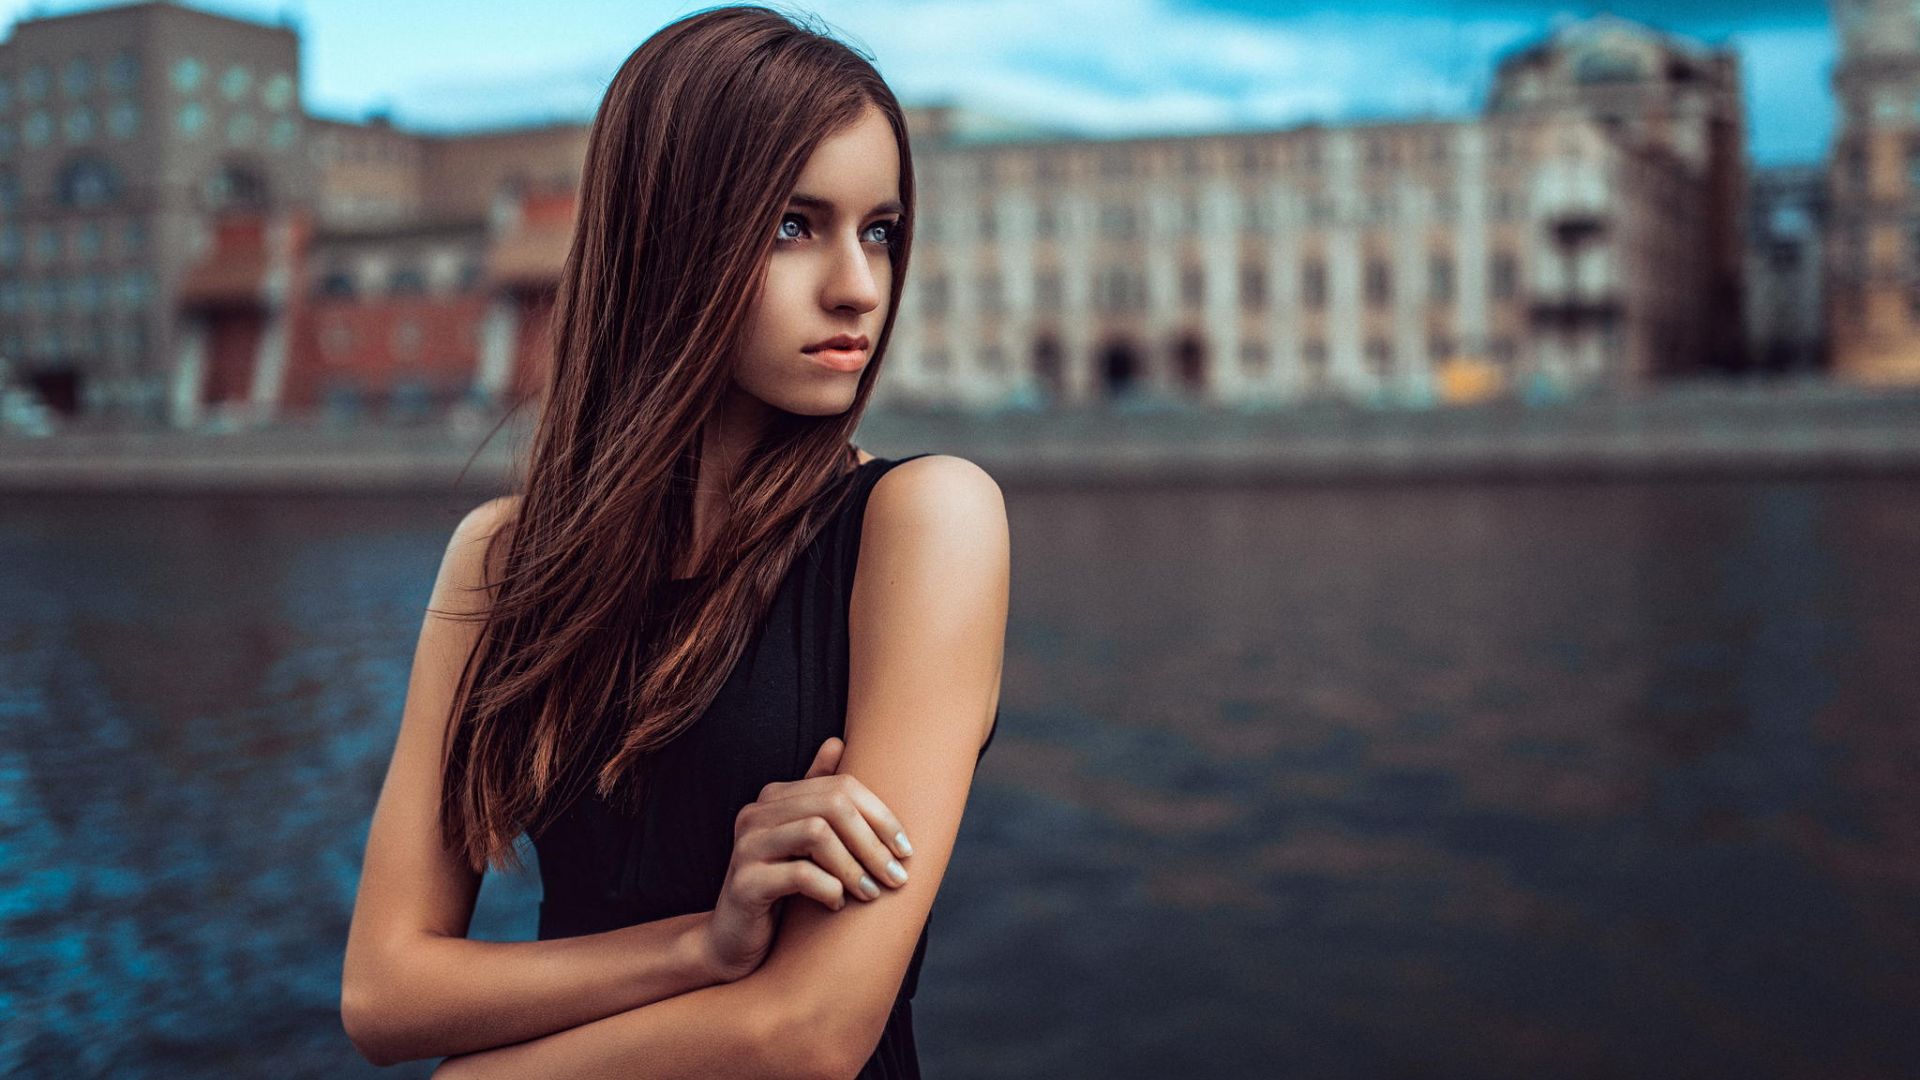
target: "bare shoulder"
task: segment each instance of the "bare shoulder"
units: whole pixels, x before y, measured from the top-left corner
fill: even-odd
[[[518,494],[508,494],[491,499],[475,507],[464,516],[456,531],[456,537],[467,539],[482,539],[493,534],[505,525],[511,522],[519,507],[522,497]]]
[[[1010,543],[1003,491],[989,473],[967,458],[936,453],[892,466],[874,485],[863,517],[860,566],[882,567],[881,580],[898,580],[903,573],[916,573],[922,568],[939,571],[953,587],[1004,592],[1009,577]]]
[[[1004,496],[997,482],[978,464],[957,455],[931,454],[892,467],[873,485],[862,530],[879,530],[881,540],[893,539],[896,532],[916,533],[937,530],[947,542],[969,539],[988,545],[997,537],[1004,549],[1007,529]]]
[[[436,586],[435,606],[449,606],[470,612],[480,606],[473,595],[485,584],[497,581],[504,563],[505,546],[492,542],[514,521],[522,496],[510,494],[491,499],[468,511],[456,527],[445,554],[440,579]]]

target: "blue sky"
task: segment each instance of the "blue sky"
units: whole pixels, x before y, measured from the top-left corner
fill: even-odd
[[[1204,0],[778,0],[774,6],[816,13],[841,36],[863,47],[904,101],[949,100],[1089,134],[1201,130],[1469,111],[1480,103],[1494,58],[1549,31],[1558,21],[1604,9],[1707,42],[1732,45],[1743,59],[1751,151],[1763,163],[1818,160],[1825,153],[1834,115],[1828,80],[1835,49],[1824,0],[1629,0],[1561,5],[1498,0],[1345,0],[1339,4]],[[196,0],[193,6],[269,21],[289,14],[301,27],[308,108],[325,115],[357,117],[386,108],[403,124],[442,129],[557,118],[588,119],[621,59],[658,26],[710,3],[584,0],[530,4],[522,0]],[[0,24],[32,11],[55,13],[103,6],[97,2],[0,0]]]

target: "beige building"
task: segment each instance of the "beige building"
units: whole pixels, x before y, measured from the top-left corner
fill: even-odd
[[[1827,238],[1828,312],[1834,377],[1864,384],[1920,384],[1920,10],[1906,0],[1834,0],[1833,18],[1840,35],[1840,58],[1832,78],[1841,116],[1828,175],[1829,218]]]
[[[1020,401],[1080,404],[1140,394],[1226,404],[1284,402],[1324,397],[1421,403],[1452,398],[1460,369],[1490,371],[1500,389],[1550,396],[1739,363],[1741,130],[1737,78],[1731,60],[1616,19],[1579,23],[1504,62],[1483,117],[1116,140],[970,136],[949,116],[916,113],[915,147],[921,199],[915,263],[881,401],[986,405]]]

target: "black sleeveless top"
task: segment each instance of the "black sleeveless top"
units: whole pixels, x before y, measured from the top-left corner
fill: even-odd
[[[705,714],[654,755],[638,814],[631,816],[596,795],[591,786],[532,839],[544,887],[537,935],[542,940],[595,933],[715,907],[731,857],[736,814],[768,783],[802,779],[823,740],[844,735],[849,659],[848,609],[865,508],[873,485],[886,470],[921,454],[899,459],[875,458],[858,466],[844,482],[856,485],[814,540],[795,559],[760,626]],[[864,1080],[919,1077],[910,1006],[929,937],[924,926],[877,1047],[859,1075]],[[668,582],[670,601],[694,579]],[[998,723],[998,708],[980,754],[990,745]]]

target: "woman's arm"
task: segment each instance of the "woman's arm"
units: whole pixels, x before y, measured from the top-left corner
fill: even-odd
[[[853,774],[895,811],[915,845],[907,883],[875,901],[831,911],[816,904],[789,904],[767,961],[738,982],[701,989],[525,1043],[448,1060],[435,1075],[440,1080],[492,1077],[851,1077],[876,1047],[952,852],[979,752],[998,699],[1009,592],[1009,540],[1001,491],[984,471],[965,460],[938,454],[898,465],[876,484],[868,505],[850,613],[851,652],[846,746],[839,769]]]
[[[563,1030],[719,981],[706,949],[705,926],[710,913],[697,913],[580,937],[538,942],[479,942],[465,938],[482,876],[442,846],[439,819],[441,749],[457,678],[479,635],[479,624],[427,613],[419,638],[397,743],[372,821],[343,968],[341,1010],[345,1032],[364,1056],[377,1065],[467,1052],[518,1042]],[[480,587],[488,539],[512,513],[513,501],[499,498],[470,512],[453,533],[429,601],[435,611],[478,612],[488,600]]]

